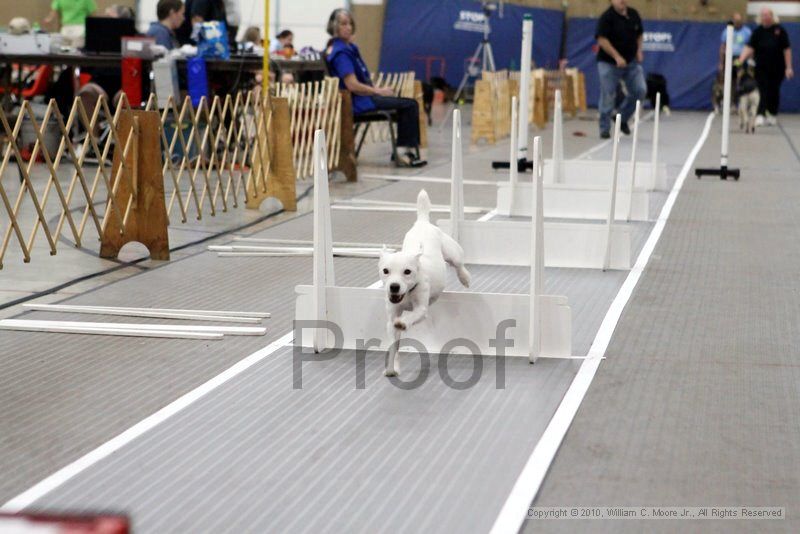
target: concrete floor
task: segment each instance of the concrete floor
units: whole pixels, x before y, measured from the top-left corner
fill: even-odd
[[[120,262],[107,262],[96,257],[96,250],[87,245],[86,250],[61,249],[56,257],[49,257],[45,248],[39,248],[30,265],[24,265],[10,253],[0,274],[0,311],[0,317],[16,316],[23,312],[19,300],[38,296],[37,302],[61,301],[68,298],[80,303],[97,302],[110,303],[126,295],[134,302],[144,305],[209,307],[208,298],[213,298],[215,307],[233,309],[259,309],[265,301],[254,289],[264,293],[276,316],[268,323],[270,332],[264,340],[240,338],[220,348],[179,347],[166,344],[145,352],[125,344],[115,345],[82,336],[59,336],[23,335],[0,333],[0,345],[9,348],[4,356],[5,380],[0,388],[0,398],[5,394],[4,405],[20,407],[0,417],[1,470],[10,474],[0,485],[0,502],[4,502],[133,425],[289,330],[293,306],[292,289],[295,283],[307,282],[311,277],[308,262],[276,261],[259,277],[260,263],[239,259],[220,263],[205,249],[208,244],[226,244],[235,235],[254,235],[276,237],[310,238],[307,213],[310,207],[310,195],[304,196],[297,214],[279,213],[274,205],[263,207],[261,212],[234,211],[203,222],[170,226],[170,243],[177,248],[170,263],[155,262],[143,258],[143,250],[135,245],[126,248]],[[669,318],[685,316],[685,306],[696,302],[689,297],[705,289],[711,297],[704,305],[710,321],[724,314],[729,307],[736,305],[736,295],[744,291],[754,299],[763,293],[762,286],[771,282],[749,270],[732,274],[731,284],[709,285],[708,279],[697,276],[702,286],[689,291],[686,285],[698,271],[715,273],[736,259],[734,252],[745,254],[762,229],[788,223],[795,214],[788,203],[783,211],[787,218],[778,221],[769,217],[768,204],[792,198],[791,168],[798,169],[789,139],[797,146],[800,123],[796,117],[786,117],[782,122],[785,134],[775,129],[765,129],[755,137],[733,136],[734,154],[742,154],[741,164],[747,172],[739,184],[723,184],[709,179],[688,183],[676,209],[677,227],[671,218],[664,236],[664,244],[653,254],[653,263],[646,270],[629,308],[642,307],[636,315],[638,322],[631,322],[630,311],[626,313],[607,355],[609,360],[602,363],[594,384],[535,503],[536,506],[600,503],[611,505],[637,503],[636,496],[647,495],[655,499],[663,495],[669,505],[671,492],[680,492],[688,483],[692,502],[680,504],[704,505],[703,495],[746,499],[749,494],[746,490],[730,494],[703,493],[704,486],[696,479],[681,475],[681,465],[691,466],[703,461],[712,466],[707,456],[674,455],[663,468],[665,473],[679,473],[675,478],[664,474],[659,480],[639,469],[640,478],[626,478],[614,471],[622,468],[617,456],[627,458],[632,454],[627,436],[642,435],[642,442],[636,445],[648,450],[660,450],[647,441],[651,435],[640,431],[640,426],[623,427],[611,433],[612,421],[634,421],[635,417],[626,415],[631,406],[646,406],[649,411],[637,412],[634,416],[658,421],[657,429],[670,429],[666,422],[659,421],[659,404],[655,402],[655,389],[646,379],[656,380],[665,373],[677,373],[677,369],[664,369],[662,374],[637,371],[636,377],[641,377],[642,384],[614,404],[606,392],[608,381],[618,389],[619,381],[610,374],[634,354],[649,353],[652,349],[631,344],[658,341],[661,348],[684,347],[669,341],[680,336],[679,329],[686,328],[685,322],[672,327]],[[48,509],[116,508],[130,511],[146,532],[180,531],[180,515],[158,514],[143,501],[137,505],[126,493],[124,484],[114,491],[96,487],[118,475],[115,465],[141,466],[147,457],[147,447],[141,444],[135,448],[121,450],[114,463],[107,463],[66,485],[59,491],[41,500],[37,508]],[[438,510],[451,509],[447,522],[438,524],[437,531],[484,531],[497,513],[497,504],[488,505],[484,495],[454,491],[447,494],[433,508],[395,517],[393,521],[382,523],[380,517],[371,517],[358,507],[340,509],[356,516],[355,522],[331,523],[327,528],[351,531],[355,528],[370,531],[383,527],[412,528],[441,515]],[[578,352],[584,354],[611,300],[584,288],[606,284],[618,288],[625,276],[625,272],[590,274],[548,269],[547,279],[554,291],[565,293],[576,287],[570,295],[574,316],[580,319],[575,325]],[[398,228],[405,228],[414,217],[403,215],[382,216],[334,211],[334,240],[397,241]],[[365,147],[359,166],[359,173],[449,176],[449,128],[440,131],[435,128],[430,131],[431,147],[428,154],[430,166],[412,173],[399,171],[387,165],[388,152],[384,144]],[[667,162],[671,181],[676,176],[698,135],[705,117],[700,114],[677,113],[665,121],[661,136],[663,158]],[[336,198],[362,197],[411,201],[420,184],[392,184],[382,181],[365,179],[353,184],[335,180],[330,193]],[[610,146],[595,139],[595,122],[574,119],[565,124],[566,139],[565,156],[610,159]],[[508,151],[507,142],[492,146],[471,147],[465,151],[465,179],[503,179],[503,175],[489,170],[492,159],[506,159]],[[740,412],[754,405],[782,406],[780,413],[797,415],[796,380],[792,382],[790,374],[784,374],[792,393],[777,397],[767,395],[765,389],[744,389],[739,395],[751,400],[738,408]],[[337,281],[366,286],[374,280],[373,266],[356,260],[337,261]],[[508,430],[525,435],[517,455],[508,465],[509,473],[521,469],[522,463],[535,445],[542,430],[530,428],[528,432],[509,423]],[[619,523],[528,523],[523,528],[527,530],[582,528],[589,531],[619,529]],[[786,480],[765,493],[777,499],[783,496],[787,506],[792,502],[789,492],[797,495],[797,474],[788,470]],[[491,205],[494,199],[492,187],[476,187],[467,189],[466,205]],[[159,448],[169,446],[180,433],[180,425],[166,424],[149,442]],[[699,230],[708,231],[721,222],[729,232],[722,239],[709,232],[710,241],[688,246],[685,235],[696,236]],[[186,481],[174,480],[170,492],[178,506],[191,496],[194,487],[190,477]],[[501,504],[514,480],[512,475],[508,480],[496,479],[490,484],[473,479],[473,484],[484,484]],[[777,442],[783,452],[774,461],[797,463],[797,450],[786,444],[793,434],[786,431]],[[762,197],[764,206],[755,215],[747,218],[747,233],[735,227],[736,217]],[[717,134],[712,134],[701,153],[700,161],[712,164],[718,145]],[[448,187],[428,183],[427,188],[434,202],[446,203],[449,195]],[[700,421],[710,418],[719,418],[725,410],[738,410],[735,406],[723,402],[712,410],[700,411]],[[325,525],[324,518],[309,517],[306,523],[281,523],[290,531]],[[484,508],[484,513],[465,525],[461,521],[470,516],[458,512],[460,506]],[[666,436],[663,431],[654,434],[667,448],[672,441],[686,438],[673,428]],[[139,475],[137,469],[135,479],[143,483],[141,489],[157,482],[156,472]],[[204,487],[208,498],[225,495],[225,481],[221,485]],[[650,129],[645,125],[642,134],[641,154],[649,154]],[[694,445],[692,450],[718,451],[719,443],[704,441]],[[702,386],[710,396],[716,387],[722,387],[725,381],[704,381]],[[686,339],[700,352],[707,337],[700,335]],[[718,193],[726,186],[739,187],[736,198],[731,199]],[[778,328],[769,331],[786,343],[792,336],[785,329]],[[226,395],[222,395],[213,402],[220,414],[226,414]],[[714,483],[723,487],[743,481],[718,476]],[[680,410],[697,412],[697,402],[686,402],[678,405]],[[732,351],[747,347],[750,354],[760,345],[742,343],[741,347],[725,346]],[[732,300],[727,302],[712,298],[718,292],[729,292]],[[542,134],[546,153],[550,150],[550,132],[545,130]],[[647,296],[647,283],[658,278],[654,295]],[[686,263],[688,254],[700,255],[701,264]],[[654,204],[660,207],[667,195],[655,193]],[[659,296],[663,293],[675,294],[675,299],[666,304]],[[603,473],[590,484],[586,484],[587,473]],[[792,296],[794,290],[786,279],[784,297]],[[626,139],[622,146],[622,158],[626,157],[631,143]],[[593,499],[579,500],[580,490],[587,490]],[[608,443],[592,446],[598,435],[602,435]],[[768,162],[747,154],[770,154]],[[651,458],[643,456],[641,462],[661,462],[661,457]],[[203,295],[202,285],[220,285]],[[757,425],[748,428],[748,432],[765,432],[764,428]],[[299,183],[298,191],[302,196],[310,184]],[[725,254],[713,247],[721,243],[726,245]],[[332,479],[322,478],[311,482],[330,484]],[[763,189],[757,179],[776,186]],[[192,524],[192,531],[203,531],[202,524]],[[513,292],[527,290],[521,281]],[[737,459],[744,452],[736,450],[729,454]],[[643,493],[638,484],[652,489],[652,493]],[[500,271],[490,271],[487,275],[504,277]],[[565,389],[553,389],[558,400]],[[453,476],[459,476],[458,464],[453,464]],[[769,387],[771,378],[765,376],[763,387]],[[752,485],[752,491],[764,490],[763,486]],[[596,428],[603,421],[605,435]],[[743,339],[749,339],[746,330],[739,333]],[[110,362],[107,356],[112,354],[120,358]],[[138,461],[135,451],[146,452]],[[686,208],[687,194],[694,201]],[[718,440],[726,440],[725,433],[718,433]],[[697,187],[708,197],[697,196]],[[574,375],[576,365],[571,368],[567,377]],[[766,243],[763,253],[773,252]],[[747,318],[738,316],[741,324],[747,323]],[[678,284],[683,289],[677,290],[668,284]],[[102,358],[87,353],[100,351]],[[651,529],[653,522],[638,527]],[[138,355],[148,353],[152,356],[144,359]],[[770,365],[768,359],[756,365]],[[703,523],[697,528],[707,528],[709,524]],[[762,464],[772,468],[780,464]],[[667,314],[662,318],[657,314],[662,311]],[[80,359],[81,350],[88,357]],[[744,366],[738,373],[748,373]],[[497,420],[501,426],[509,421]],[[626,335],[635,341],[628,343]],[[790,310],[788,303],[781,308]],[[479,470],[480,462],[472,468]],[[543,412],[545,423],[549,417]],[[424,461],[417,468],[424,469]],[[235,476],[228,483],[235,484]],[[237,429],[235,422],[230,432]],[[687,457],[691,460],[680,464]],[[6,185],[10,178],[4,177]]]

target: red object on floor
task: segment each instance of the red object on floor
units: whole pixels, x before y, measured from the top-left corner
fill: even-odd
[[[129,103],[131,107],[139,107],[142,103],[142,60],[138,58],[124,57],[121,62],[122,74],[122,89],[128,99]]]
[[[87,515],[78,515],[31,513],[12,514],[0,513],[0,532],[9,531],[35,534],[45,528],[49,532],[55,529],[61,534],[131,534],[129,518],[124,516],[104,515],[93,516]]]

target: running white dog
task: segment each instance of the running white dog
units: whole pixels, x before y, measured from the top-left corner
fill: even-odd
[[[379,271],[387,296],[388,329],[390,338],[398,339],[400,332],[423,320],[427,314],[429,305],[436,301],[444,289],[446,278],[447,262],[456,269],[459,281],[468,288],[470,283],[470,275],[463,263],[463,249],[455,240],[430,222],[431,202],[424,188],[417,196],[417,220],[410,230],[406,233],[401,251],[392,253],[382,252],[379,261]],[[385,374],[389,376],[396,376],[397,372],[393,350],[388,359]]]

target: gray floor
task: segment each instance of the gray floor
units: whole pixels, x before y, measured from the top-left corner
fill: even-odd
[[[35,503],[38,509],[113,509],[131,512],[137,532],[235,531],[235,522],[285,530],[406,530],[485,531],[492,523],[518,473],[574,375],[577,362],[546,362],[533,367],[518,361],[507,362],[506,389],[495,391],[492,360],[485,360],[485,375],[475,388],[460,392],[449,389],[437,378],[410,392],[393,388],[380,375],[380,358],[368,358],[366,390],[355,390],[353,355],[305,366],[306,387],[300,392],[291,389],[290,355],[283,350]],[[294,284],[310,282],[310,259],[220,259],[202,246],[189,246],[165,266],[149,261],[71,288],[77,295],[69,302],[82,303],[245,309],[273,312],[265,338],[230,338],[214,343],[167,340],[126,340],[79,336],[3,333],[0,366],[5,371],[0,391],[0,437],[2,441],[0,502],[5,501],[291,329]],[[547,292],[568,295],[573,312],[575,354],[584,354],[626,273],[547,269]],[[334,240],[398,242],[414,215],[334,211]],[[688,153],[704,120],[699,114],[676,114],[663,130],[664,155],[673,177]],[[228,229],[257,236],[311,238],[311,216],[280,216],[239,231],[234,220]],[[331,194],[342,198],[367,193],[368,197],[412,201],[419,185],[364,181],[358,185],[334,184]],[[473,267],[478,290],[526,292],[527,269]],[[508,148],[501,145],[469,150],[465,157],[466,179],[501,178],[502,174],[487,172],[490,160],[503,158]],[[339,285],[367,285],[376,279],[373,261],[336,260]],[[448,176],[449,140],[446,131],[432,139],[431,163],[424,175]],[[493,187],[468,189],[466,204],[489,206],[495,201]],[[577,136],[567,141],[567,157],[577,156],[597,141]],[[378,145],[365,152],[362,171],[395,172],[369,165],[382,156]],[[433,202],[447,202],[447,187],[429,185]],[[567,132],[582,128],[593,131],[594,123],[567,122]],[[469,363],[454,362],[453,373],[469,373]],[[591,157],[611,157],[608,145]],[[60,291],[48,300],[62,300],[71,294]],[[4,310],[4,316],[21,313],[17,306]],[[24,315],[32,317],[63,317],[39,312]],[[215,245],[231,240],[228,235],[211,241]],[[646,129],[641,150],[648,154]]]
[[[526,523],[525,532],[673,532],[677,529],[701,532],[800,532],[800,331],[800,288],[798,281],[800,229],[796,199],[800,198],[800,119],[792,116],[781,118],[785,133],[776,128],[761,128],[756,136],[731,135],[732,165],[741,167],[742,177],[738,183],[689,176],[651,261],[619,323],[614,338],[536,500],[535,506],[610,506],[785,506],[786,521],[635,522],[631,521],[533,521]],[[703,167],[718,164],[719,141],[718,121],[697,162]]]

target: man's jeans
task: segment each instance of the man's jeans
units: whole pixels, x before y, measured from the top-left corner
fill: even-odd
[[[600,132],[610,132],[612,113],[620,80],[624,82],[628,94],[619,109],[624,124],[634,114],[636,101],[645,99],[647,91],[643,68],[640,63],[633,61],[623,68],[619,68],[615,65],[602,61],[598,61],[598,70],[601,88],[600,100],[598,105],[600,114]]]

